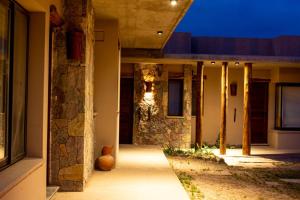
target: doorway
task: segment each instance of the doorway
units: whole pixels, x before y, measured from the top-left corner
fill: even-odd
[[[119,139],[119,143],[122,144],[132,144],[133,130],[133,106],[134,86],[134,79],[132,78],[121,78],[120,101],[120,118]]]
[[[252,82],[251,89],[251,118],[250,116],[251,124],[251,144],[267,144],[268,142],[268,110],[269,88],[269,80],[255,80],[255,78]]]

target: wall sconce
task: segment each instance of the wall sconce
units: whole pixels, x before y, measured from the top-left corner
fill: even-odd
[[[232,82],[230,85],[230,92],[231,96],[237,96],[237,83],[236,82]]]
[[[148,82],[150,81],[146,82],[145,81],[146,91],[145,89],[146,93],[152,92],[152,84],[153,86],[152,82]]]
[[[83,46],[84,34],[82,30],[80,30],[74,29],[74,30],[67,32],[67,58],[70,59],[78,61],[80,61],[82,60]]]

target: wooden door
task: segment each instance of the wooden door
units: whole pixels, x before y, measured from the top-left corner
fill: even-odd
[[[133,78],[121,78],[120,102],[120,121],[119,136],[119,140],[120,144],[132,144],[133,121],[133,101],[134,87],[134,83]]]
[[[268,142],[268,102],[269,86],[269,82],[267,81],[255,81],[255,79],[252,83],[251,92],[251,118],[250,116],[251,124],[251,143],[254,144],[267,144]]]

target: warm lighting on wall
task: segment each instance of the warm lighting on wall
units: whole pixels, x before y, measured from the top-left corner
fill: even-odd
[[[178,4],[178,0],[170,0],[170,4],[173,6],[176,6]]]
[[[239,64],[239,62],[235,62],[235,65],[238,66]]]
[[[215,63],[215,61],[212,61],[211,64],[214,65]]]

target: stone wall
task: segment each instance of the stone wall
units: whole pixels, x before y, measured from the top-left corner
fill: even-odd
[[[94,41],[95,43],[94,36],[94,10],[90,1],[87,8],[86,29],[86,35],[89,37],[86,37],[86,48],[85,52],[86,58],[86,62],[85,85],[85,118],[84,137],[85,135],[84,142],[84,177],[85,183],[92,172],[94,168],[94,147],[95,141],[94,134],[95,132],[93,114],[94,116],[94,101],[93,103],[94,95]]]
[[[191,143],[191,118],[192,72],[191,66],[184,66],[184,86],[183,117],[171,117],[167,116],[168,112],[168,68],[167,66],[152,64],[141,64],[135,65],[134,72],[134,120],[133,143],[138,144],[165,145],[184,148],[186,147],[190,147]],[[152,94],[145,94],[145,89],[144,81],[149,81],[153,82],[153,89]]]
[[[59,185],[61,191],[82,191],[87,180],[93,169],[94,132],[93,115],[93,82],[94,56],[93,52],[94,44],[93,26],[94,22],[94,15],[91,0],[64,0],[64,14],[65,24],[61,27],[55,29],[53,37],[51,83],[50,138],[50,148],[49,181],[50,185]],[[82,60],[72,60],[67,58],[67,32],[74,29],[82,31],[84,35],[82,45]]]

